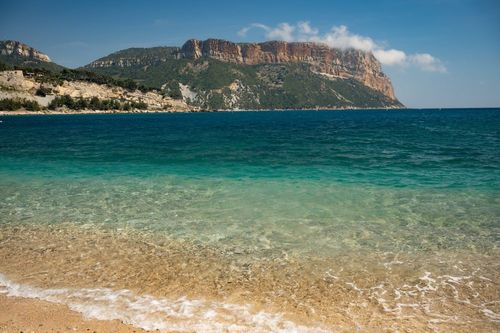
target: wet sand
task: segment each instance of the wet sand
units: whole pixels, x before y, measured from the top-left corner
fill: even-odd
[[[95,333],[108,333],[113,332],[118,333],[147,332],[143,330],[124,324],[117,320],[110,321],[96,320],[85,318],[79,313],[70,310],[67,306],[44,301],[14,297],[10,297],[0,294],[0,332],[11,333],[27,332],[46,333],[58,332]]]
[[[93,313],[93,299],[105,299],[97,306],[138,327],[163,327],[162,331],[184,330],[217,331],[217,327],[227,329],[236,325],[243,331],[275,331],[279,329],[296,328],[300,331],[330,331],[351,332],[361,329],[367,332],[403,331],[408,332],[473,332],[491,332],[500,329],[498,290],[498,266],[494,254],[485,256],[455,253],[442,255],[410,257],[402,254],[378,253],[377,264],[373,264],[375,258],[366,254],[354,254],[333,258],[298,258],[286,253],[247,253],[245,249],[218,249],[187,242],[138,233],[59,225],[50,227],[38,226],[5,226],[0,228],[0,272],[15,283],[42,288],[61,288],[47,294],[42,291],[30,292],[28,297],[39,295],[60,303],[77,304],[85,302],[82,312]],[[72,315],[78,328],[83,318],[60,304],[52,305],[43,301],[44,307],[37,306],[38,301],[2,297],[2,306],[13,314],[12,329],[23,323],[22,306],[27,306],[29,316],[46,320],[44,327],[61,327],[57,316],[53,319],[46,314],[61,308]],[[93,322],[84,328],[100,328],[94,325],[117,325],[117,332],[127,332],[128,327],[115,322]],[[122,304],[132,304],[136,312],[129,312]],[[170,308],[168,314],[154,308]],[[106,312],[101,310],[98,315],[106,320]],[[113,326],[103,326],[113,331]]]

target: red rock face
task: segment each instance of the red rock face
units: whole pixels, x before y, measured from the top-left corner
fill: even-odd
[[[295,42],[291,43],[280,41],[273,41],[261,43],[246,43],[238,44],[224,40],[210,39],[203,41],[193,39],[186,42],[181,49],[182,56],[186,58],[197,59],[201,57],[208,57],[232,63],[253,65],[258,64],[292,62],[305,62],[312,65],[311,69],[318,73],[334,77],[347,78],[354,78],[369,87],[384,94],[391,99],[395,99],[392,85],[388,77],[382,72],[381,65],[372,53],[352,49],[348,50],[332,49],[325,45],[305,42]]]

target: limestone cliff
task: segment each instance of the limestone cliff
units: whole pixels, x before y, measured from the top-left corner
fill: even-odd
[[[0,55],[9,56],[17,56],[25,58],[28,60],[37,61],[47,62],[51,62],[50,57],[34,48],[31,47],[18,41],[8,40],[4,41],[0,41]]]
[[[209,39],[204,41],[193,39],[188,41],[181,47],[181,55],[185,58],[196,59],[207,57],[231,63],[251,65],[275,63],[302,62],[311,64],[311,69],[315,72],[333,78],[352,78],[394,100],[396,99],[390,80],[382,71],[380,63],[371,53],[352,49],[346,50],[334,49],[322,44],[303,42],[296,42],[290,43],[282,41],[273,41],[261,43],[235,43],[218,39]]]
[[[216,39],[203,40],[188,40],[182,47],[132,48],[118,51],[96,60],[85,66],[86,70],[120,79],[132,79],[146,86],[161,90],[166,95],[176,98],[182,98],[187,104],[209,110],[232,109],[300,109],[377,108],[400,108],[405,106],[396,99],[390,80],[383,72],[380,64],[371,53],[354,50],[333,49],[323,44],[307,43],[291,43],[276,41],[260,43],[237,43]]]

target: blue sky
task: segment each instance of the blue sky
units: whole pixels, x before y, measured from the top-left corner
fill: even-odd
[[[325,1],[262,1],[258,0],[248,1],[90,1],[12,1],[0,0],[0,39],[20,40],[48,54],[55,62],[70,67],[77,67],[115,51],[129,47],[144,47],[164,45],[180,46],[189,38],[221,38],[241,42],[271,39],[316,40],[346,47],[356,47],[373,51],[383,63],[384,70],[391,78],[398,98],[409,107],[481,107],[500,106],[500,0],[475,0]]]

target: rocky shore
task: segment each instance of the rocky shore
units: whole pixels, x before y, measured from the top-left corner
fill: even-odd
[[[38,82],[36,75],[29,77],[25,76],[22,70],[7,70],[5,71],[0,71],[0,99],[23,99],[37,102],[41,106],[46,108],[52,100],[58,96],[62,96],[66,95],[78,99],[84,99],[97,98],[100,100],[116,100],[139,103],[146,103],[148,107],[148,112],[155,111],[188,111],[194,109],[183,101],[170,98],[154,91],[143,92],[139,90],[133,91],[120,87],[81,81],[64,81],[60,84],[44,82]],[[40,111],[40,113],[52,113],[56,112],[65,113],[81,113],[81,110],[63,110]],[[6,111],[2,113],[12,114],[17,113],[23,114],[26,111],[20,110],[18,111]],[[39,89],[51,92],[47,94],[38,94]],[[117,110],[107,110],[101,112],[110,113],[114,112]]]

